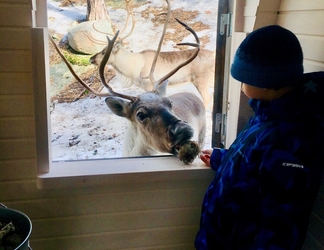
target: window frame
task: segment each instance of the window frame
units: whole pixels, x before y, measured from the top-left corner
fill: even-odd
[[[41,189],[44,188],[58,188],[99,185],[109,183],[150,182],[170,180],[206,179],[213,172],[201,162],[198,158],[191,165],[186,165],[174,156],[165,156],[118,158],[53,162],[51,160],[51,131],[49,87],[44,83],[49,83],[49,57],[47,19],[47,1],[39,0],[33,2],[33,26],[31,30],[34,88],[35,119],[36,133],[37,169],[37,187]]]

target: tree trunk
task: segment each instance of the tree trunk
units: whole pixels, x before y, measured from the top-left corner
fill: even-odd
[[[87,0],[87,21],[96,20],[110,20],[105,2],[104,0]]]

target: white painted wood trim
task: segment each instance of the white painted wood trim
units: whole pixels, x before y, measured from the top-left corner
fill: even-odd
[[[47,88],[47,83],[49,83],[49,55],[48,46],[44,46],[48,43],[48,32],[47,28],[31,28],[32,52],[32,63],[33,71],[34,93],[35,120],[36,134],[36,146],[38,173],[45,173],[49,171],[49,159],[51,159],[51,146],[49,142],[51,141],[50,134],[50,120],[49,113],[50,103],[49,92]]]
[[[55,162],[51,163],[49,173],[39,174],[37,180],[37,187],[41,189],[48,188],[64,188],[71,187],[90,186],[106,184],[138,183],[164,181],[172,180],[176,181],[194,179],[204,179],[208,178],[212,179],[215,172],[208,167],[198,158],[191,165],[186,165],[180,161],[176,156],[157,156],[155,157],[148,157],[126,158],[113,159],[91,160],[77,161]]]
[[[234,79],[235,78],[230,77],[229,79],[228,102],[229,102],[227,122],[226,140],[226,144],[224,145],[231,145],[232,143],[235,139],[237,135],[237,130],[239,110],[241,90],[241,83]],[[232,52],[230,61],[232,62],[236,51],[241,42],[243,41],[247,34],[248,33],[240,32],[235,32],[234,31],[232,40],[231,49]]]

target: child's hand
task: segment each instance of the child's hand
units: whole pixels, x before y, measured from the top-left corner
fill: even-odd
[[[200,158],[206,165],[210,167],[210,155],[211,155],[213,150],[211,149],[205,149],[204,151],[203,149],[200,155]]]

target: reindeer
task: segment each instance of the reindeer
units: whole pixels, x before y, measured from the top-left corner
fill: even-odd
[[[84,82],[79,77],[57,47],[54,41],[50,39],[58,52],[70,70],[73,75],[84,87],[97,96],[106,97],[105,101],[110,110],[117,115],[126,118],[128,122],[127,130],[125,136],[123,151],[123,156],[147,156],[159,154],[172,154],[177,155],[180,145],[190,140],[196,140],[202,147],[205,135],[206,127],[205,106],[197,96],[192,93],[184,92],[165,97],[166,89],[168,83],[167,79],[193,60],[197,55],[200,48],[198,36],[190,27],[178,20],[176,20],[194,35],[197,43],[182,43],[177,45],[187,45],[196,47],[190,58],[178,65],[165,75],[155,82],[154,77],[154,69],[161,46],[159,46],[148,77],[154,86],[153,90],[141,94],[137,96],[131,96],[115,92],[104,79],[104,68],[111,55],[112,50],[119,33],[118,31],[111,41],[108,36],[108,46],[99,66],[99,76],[102,84],[108,89],[109,93],[98,92],[92,89]],[[161,35],[161,41],[163,40],[165,32]]]
[[[132,17],[132,27],[130,32],[126,36],[115,42],[110,56],[108,62],[115,70],[117,79],[122,83],[123,87],[128,87],[132,84],[134,84],[146,91],[152,90],[152,83],[149,79],[141,77],[144,75],[148,75],[156,53],[154,50],[144,50],[138,53],[131,52],[123,48],[123,42],[125,38],[129,36],[134,29],[135,21],[132,11],[127,2],[126,3],[128,13],[127,20],[130,14]],[[177,73],[170,77],[169,82],[170,85],[187,82],[191,82],[196,87],[202,98],[206,108],[211,108],[212,97],[208,87],[213,86],[214,72],[214,52],[204,49],[200,49],[200,51],[196,58],[189,64],[180,69]],[[192,56],[196,52],[190,48],[189,50],[171,51],[159,52],[155,70],[155,74],[159,78],[164,75],[179,64]],[[94,55],[90,58],[90,62],[95,65],[99,65],[108,47],[107,45],[103,50]]]

